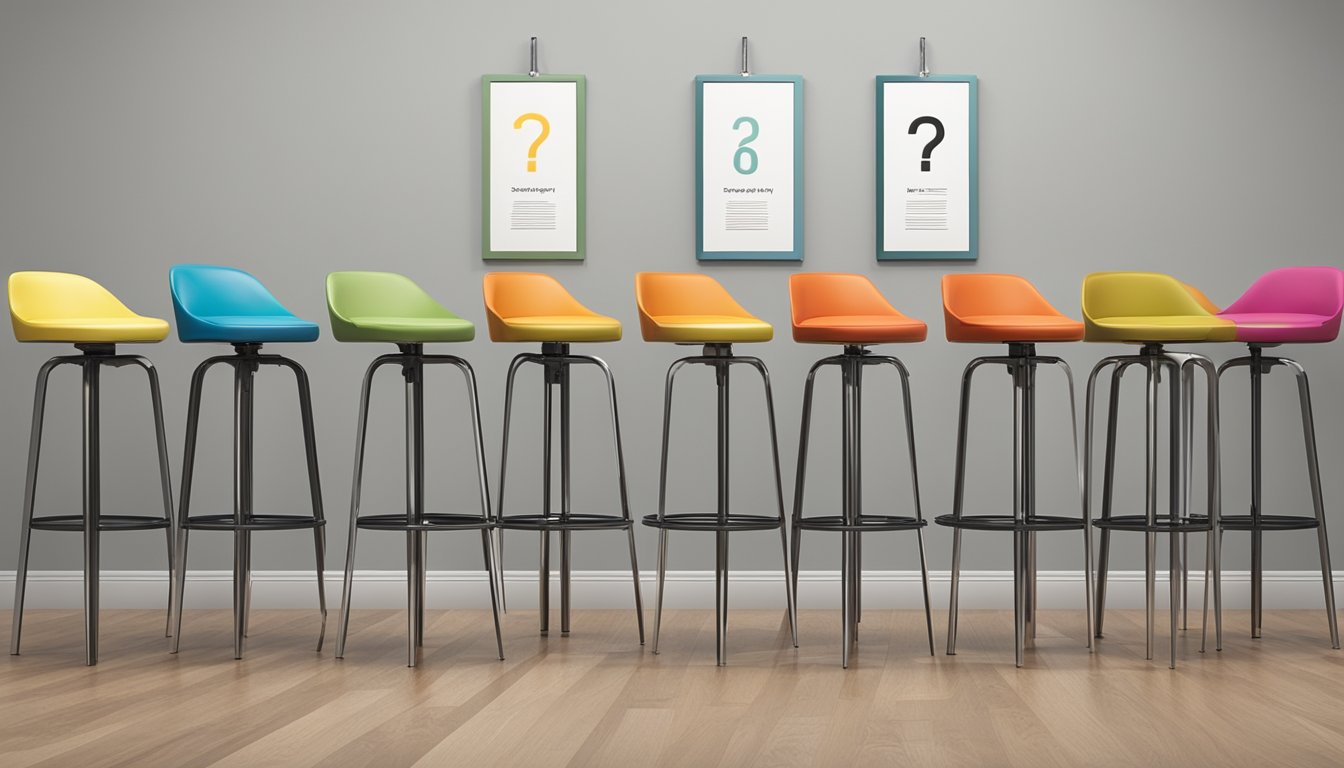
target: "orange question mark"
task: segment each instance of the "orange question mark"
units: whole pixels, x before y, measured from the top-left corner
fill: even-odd
[[[537,113],[527,113],[518,117],[514,122],[513,127],[520,130],[526,121],[534,121],[540,124],[541,130],[529,148],[528,155],[527,172],[536,172],[536,158],[539,147],[548,138],[550,131],[549,120],[544,116]]]

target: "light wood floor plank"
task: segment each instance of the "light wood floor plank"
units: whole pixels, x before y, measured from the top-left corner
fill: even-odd
[[[33,611],[25,629],[24,655],[0,658],[0,765],[6,766],[607,766],[889,766],[1260,765],[1337,766],[1344,763],[1344,653],[1330,650],[1321,611],[1268,611],[1264,639],[1250,639],[1245,611],[1225,614],[1225,651],[1200,653],[1198,628],[1179,633],[1177,670],[1166,668],[1165,615],[1160,615],[1155,660],[1145,660],[1142,612],[1110,611],[1096,654],[1087,652],[1084,622],[1076,611],[1044,611],[1025,669],[1014,668],[1009,611],[967,611],[962,614],[957,657],[943,655],[946,615],[935,614],[938,656],[929,657],[922,611],[866,610],[850,670],[840,670],[839,611],[804,611],[800,616],[800,648],[793,649],[780,611],[733,611],[729,623],[729,667],[715,667],[713,611],[667,611],[660,656],[638,645],[630,611],[576,611],[571,636],[538,636],[535,612],[516,611],[505,616],[506,662],[497,659],[487,611],[431,611],[421,665],[405,667],[405,615],[397,610],[356,611],[344,660],[333,660],[335,616],[327,649],[315,654],[316,618],[312,611],[256,611],[245,660],[232,660],[229,611],[187,611],[181,654],[169,655],[159,611],[106,611],[103,618],[102,661],[96,668],[83,667],[81,621],[78,611]]]

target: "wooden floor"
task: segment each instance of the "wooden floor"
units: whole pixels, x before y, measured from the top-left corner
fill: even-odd
[[[738,611],[731,614],[728,668],[714,667],[712,611],[668,611],[661,656],[639,647],[631,612],[576,611],[571,637],[538,637],[535,612],[513,611],[505,620],[506,662],[496,660],[488,612],[458,611],[432,613],[421,667],[405,668],[404,614],[387,610],[356,613],[345,661],[313,652],[317,616],[297,611],[256,611],[246,660],[231,660],[230,615],[223,611],[188,612],[181,655],[167,655],[159,612],[104,611],[101,664],[83,667],[80,616],[72,611],[31,611],[26,619],[24,655],[0,661],[0,766],[482,766],[949,765],[1338,766],[1344,763],[1344,652],[1329,650],[1321,612],[1267,612],[1264,640],[1248,639],[1245,613],[1229,612],[1224,653],[1199,654],[1197,630],[1185,634],[1177,671],[1159,660],[1144,661],[1142,613],[1112,611],[1098,654],[1088,655],[1079,612],[1042,612],[1038,644],[1023,670],[1013,667],[1010,612],[963,612],[958,656],[927,656],[921,612],[866,611],[855,665],[840,669],[838,613],[806,610],[801,617],[801,649],[790,648],[778,612]],[[935,615],[940,644],[946,617]]]

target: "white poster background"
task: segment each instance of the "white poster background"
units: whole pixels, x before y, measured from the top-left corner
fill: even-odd
[[[703,248],[705,252],[787,252],[795,250],[794,235],[794,110],[795,84],[763,82],[707,82],[702,84],[702,149],[703,197],[702,202]],[[757,164],[753,174],[739,173],[733,159],[741,141],[751,135],[748,124],[734,130],[734,123],[743,116],[756,119],[760,135],[746,146],[756,152]]]
[[[577,250],[578,209],[577,186],[577,84],[573,82],[491,82],[490,87],[490,250],[494,252],[573,252]],[[535,120],[525,121],[519,129],[513,126],[518,117],[530,113],[542,114],[549,122],[549,135],[537,149],[535,172],[527,171],[529,149],[542,128]]]
[[[969,84],[953,82],[884,82],[883,235],[882,251],[968,251],[970,246],[969,103]],[[910,123],[922,116],[934,116],[942,122],[946,135],[930,154],[930,171],[921,171],[922,152],[935,134],[934,126],[920,125],[915,135],[909,133]]]

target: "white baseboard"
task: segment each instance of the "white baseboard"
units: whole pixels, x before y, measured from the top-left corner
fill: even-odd
[[[103,571],[100,586],[101,603],[104,608],[157,608],[166,605],[167,575],[162,571]],[[255,571],[253,601],[256,608],[309,608],[316,602],[313,575],[296,571]],[[433,608],[481,608],[489,606],[485,574],[473,571],[432,571],[428,574],[427,605]],[[1264,597],[1266,608],[1311,609],[1324,605],[1319,571],[1267,571],[1264,575]],[[574,571],[573,601],[576,608],[628,608],[632,603],[632,585],[627,573],[619,571]],[[919,573],[911,571],[867,571],[864,575],[864,605],[873,608],[922,608]],[[82,604],[82,571],[36,571],[30,572],[26,598],[27,608],[79,608]],[[734,608],[783,608],[785,600],[781,571],[739,571],[731,574],[730,587]],[[405,571],[356,571],[353,599],[355,608],[402,608],[405,604]],[[964,609],[1011,607],[1012,577],[1009,571],[962,571],[960,604]],[[712,608],[714,574],[710,571],[674,571],[667,574],[666,608]],[[1082,608],[1084,596],[1082,571],[1042,571],[1038,576],[1038,596],[1042,608]],[[231,574],[227,571],[197,571],[188,573],[186,600],[187,608],[228,608],[231,604]],[[810,571],[800,574],[799,605],[803,608],[838,608],[839,571]],[[1112,571],[1108,584],[1108,607],[1138,608],[1144,605],[1144,577],[1141,571]],[[509,608],[535,609],[537,602],[537,574],[532,571],[508,571],[505,575]],[[1249,571],[1230,571],[1223,574],[1224,607],[1231,609],[1249,608]],[[931,598],[935,607],[947,607],[950,572],[939,571],[930,573]],[[331,570],[325,577],[329,606],[339,606],[343,574]],[[12,604],[15,571],[1,571],[0,576],[0,610]],[[1199,605],[1203,588],[1202,573],[1190,573],[1191,605]],[[643,572],[641,586],[646,606],[652,606],[655,585],[652,573]],[[1165,605],[1169,590],[1165,572],[1158,572],[1158,604]],[[553,606],[558,605],[558,590],[553,576]],[[1338,571],[1333,575],[1336,584],[1344,580]]]

